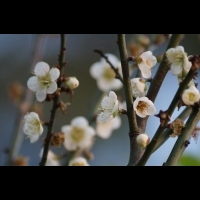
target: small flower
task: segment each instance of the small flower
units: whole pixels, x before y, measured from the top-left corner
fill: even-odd
[[[70,89],[74,89],[78,87],[79,86],[79,82],[77,78],[75,77],[68,77],[65,82],[68,88]]]
[[[71,161],[70,159],[69,166],[89,166],[89,165],[86,159],[82,157],[75,157],[77,158],[73,158]]]
[[[58,156],[50,150],[48,151],[47,160],[45,166],[60,166],[59,157],[60,156]],[[43,152],[44,149],[41,149],[40,154],[39,153],[40,158],[42,158]]]
[[[185,89],[182,95],[182,100],[185,105],[193,105],[200,100],[200,94],[197,88],[193,85],[192,85],[187,89]]]
[[[166,51],[166,54],[167,58],[171,64],[171,70],[172,74],[177,75],[181,73],[184,69],[186,73],[188,72],[192,65],[192,64],[188,59],[187,54],[182,46],[178,46],[175,48],[171,48]]]
[[[99,114],[97,119],[102,122],[104,122],[104,123],[109,121],[116,117],[119,113],[119,103],[117,99],[117,97],[115,93],[116,92],[110,91],[109,94],[109,96],[104,96],[104,97],[101,102],[101,104],[99,110],[103,111]]]
[[[98,120],[96,120],[96,132],[98,136],[104,139],[108,139],[111,135],[114,130],[118,129],[121,125],[121,118],[119,116],[115,116],[117,117],[112,120],[108,122],[104,123]]]
[[[172,122],[170,127],[172,128],[173,132],[170,136],[171,137],[175,137],[180,135],[182,131],[182,130],[185,126],[184,121],[181,119],[178,118]]]
[[[88,125],[88,123],[87,119],[81,116],[75,118],[71,121],[71,125],[66,125],[61,127],[61,131],[64,132],[65,136],[65,140],[64,145],[66,149],[72,151],[78,149],[76,148],[85,149],[91,147],[91,146],[93,142],[93,136],[95,135],[95,131],[92,127]]]
[[[35,67],[34,72],[35,76],[30,77],[28,80],[27,85],[28,87],[31,91],[36,92],[36,97],[39,102],[41,102],[45,100],[47,94],[53,94],[57,89],[57,85],[56,81],[58,78],[60,74],[60,72],[57,68],[53,68],[50,70],[49,66],[47,63],[43,62],[38,62]]]
[[[157,61],[156,57],[152,55],[152,52],[150,51],[146,51],[148,52],[143,52],[136,60],[137,63],[139,68],[141,71],[143,77],[145,78],[149,78],[151,75],[151,69],[155,64],[156,66]]]
[[[146,115],[152,115],[156,113],[156,109],[152,101],[150,100],[146,97],[137,97],[133,104],[133,107],[136,112],[136,114],[142,118],[146,117]]]
[[[143,79],[139,78],[135,78],[131,79],[131,81],[132,93],[133,97],[137,98],[135,97],[140,97],[145,96],[146,86],[145,81]]]
[[[104,91],[102,92],[107,92],[110,90],[117,90],[121,88],[122,86],[122,85],[121,81],[115,78],[116,76],[115,72],[114,71],[104,58],[100,58],[102,59],[98,62],[95,62],[90,68],[90,74],[93,78],[97,80],[97,84],[100,90]],[[106,54],[106,55],[108,58],[108,59],[112,64],[112,65],[118,69],[120,74],[122,74],[121,69],[121,63],[118,58],[114,55],[110,54]]]
[[[23,127],[23,130],[26,135],[28,135],[28,138],[30,138],[30,142],[32,143],[36,142],[39,138],[39,137],[42,133],[43,132],[43,128],[40,120],[38,114],[34,112],[31,112],[27,114],[24,117],[25,123]]]
[[[150,143],[150,139],[146,133],[141,133],[143,134],[139,134],[136,139],[138,145],[144,148]]]

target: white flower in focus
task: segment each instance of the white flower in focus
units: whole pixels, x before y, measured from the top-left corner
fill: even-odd
[[[117,97],[115,93],[116,92],[110,91],[109,94],[109,96],[104,96],[103,100],[102,98],[101,104],[99,110],[103,111],[98,115],[97,119],[102,122],[104,122],[104,123],[109,121],[116,117],[116,116],[119,112],[119,103],[117,99]]]
[[[48,151],[47,160],[45,166],[60,166],[59,157],[54,153],[50,150]],[[39,153],[40,158],[42,158],[43,152],[44,149],[41,149],[40,154]]]
[[[179,75],[184,70],[186,71],[183,73],[187,73],[190,69],[192,65],[192,64],[188,59],[187,55],[182,46],[178,46],[175,48],[171,48],[166,51],[166,54],[167,58],[171,64],[171,70],[172,74],[177,75]]]
[[[65,140],[63,144],[67,150],[76,150],[77,148],[84,149],[91,147],[91,146],[93,142],[93,136],[95,135],[95,131],[91,126],[90,127],[86,118],[80,116],[75,118],[71,121],[71,125],[66,125],[61,127],[61,131],[64,132],[65,136]]]
[[[68,77],[65,82],[68,88],[73,89],[77,88],[79,86],[79,82],[77,78],[75,77]]]
[[[86,159],[82,157],[75,157],[77,158],[73,158],[71,161],[70,159],[69,166],[89,166],[89,165]]]
[[[156,57],[152,55],[152,52],[150,51],[146,51],[148,52],[143,52],[136,60],[137,63],[139,68],[141,71],[143,77],[145,78],[149,78],[151,75],[151,68],[156,65],[157,61]]]
[[[137,115],[142,118],[146,117],[146,115],[152,115],[156,113],[156,109],[152,101],[150,100],[146,97],[137,97],[133,104],[133,107],[136,112]]]
[[[200,94],[197,88],[193,85],[192,85],[187,89],[185,89],[182,95],[182,101],[183,101],[185,105],[194,105],[194,103],[198,102],[200,99]]]
[[[32,143],[36,142],[39,138],[39,137],[42,133],[43,132],[43,128],[40,120],[38,114],[34,112],[29,112],[31,113],[26,114],[24,117],[25,122],[23,128],[23,130],[26,135],[28,135],[28,138],[30,138],[30,142]]]
[[[30,77],[28,80],[27,85],[28,87],[31,91],[36,92],[36,97],[39,102],[41,102],[45,100],[47,94],[53,94],[57,89],[57,85],[56,81],[58,78],[60,74],[60,72],[57,68],[53,68],[50,70],[49,66],[47,63],[43,62],[38,62],[35,67],[34,72],[35,76]]]
[[[117,117],[112,120],[108,122],[104,123],[98,120],[96,120],[96,132],[98,136],[104,139],[108,139],[111,135],[114,130],[118,129],[121,125],[121,118],[119,116],[115,116]]]
[[[117,90],[121,88],[122,86],[122,84],[120,80],[115,78],[116,75],[114,71],[104,58],[100,58],[102,59],[98,62],[95,62],[90,68],[90,74],[93,78],[97,80],[97,85],[101,91],[102,90],[103,92],[107,92],[111,90]],[[114,55],[110,54],[106,54],[109,60],[115,68],[117,68],[120,74],[121,76],[122,74],[121,63],[118,58]]]
[[[141,134],[139,134],[136,139],[138,145],[144,148],[149,144],[150,140],[150,139],[147,134],[143,133]]]
[[[140,78],[135,78],[131,79],[132,94],[136,99],[136,97],[140,97],[145,96],[146,86],[145,81]]]

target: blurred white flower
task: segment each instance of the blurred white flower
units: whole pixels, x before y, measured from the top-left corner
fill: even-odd
[[[131,79],[131,81],[132,93],[133,97],[137,98],[135,97],[140,97],[145,96],[146,92],[145,93],[146,89],[146,85],[145,81],[140,78],[135,78]]]
[[[188,74],[187,73],[190,69],[192,65],[192,64],[188,59],[187,54],[182,46],[178,46],[175,48],[171,48],[166,51],[166,54],[167,58],[171,64],[171,70],[172,74],[177,75],[179,75],[184,69],[184,73]]]
[[[43,132],[43,128],[40,120],[38,114],[34,112],[29,112],[31,113],[27,113],[24,117],[24,121],[25,121],[23,128],[24,133],[29,136],[27,137],[30,138],[30,142],[32,143],[36,142],[39,138],[39,137],[42,133]]]
[[[139,134],[136,139],[138,145],[144,148],[149,144],[150,140],[150,139],[146,133],[141,133],[143,134]]]
[[[183,101],[185,105],[194,105],[194,103],[198,102],[200,99],[200,94],[197,88],[193,85],[192,85],[187,89],[185,89],[182,95],[182,101]]]
[[[43,62],[38,62],[35,67],[34,70],[34,72],[35,76],[30,77],[28,80],[27,85],[30,90],[34,92],[36,92],[36,97],[39,102],[41,102],[45,100],[47,94],[53,94],[57,89],[57,85],[56,81],[58,78],[60,74],[60,72],[57,68],[53,68],[50,70],[49,66],[47,63]]]
[[[82,157],[77,157],[73,158],[71,161],[70,159],[69,166],[89,166],[89,165],[86,159]]]
[[[65,82],[68,88],[70,89],[74,89],[78,87],[79,86],[79,82],[77,78],[75,77],[68,77]]]
[[[104,96],[101,102],[101,104],[99,110],[103,111],[98,115],[97,119],[102,122],[104,122],[104,123],[109,121],[116,117],[117,114],[118,116],[119,110],[119,103],[117,99],[117,97],[115,93],[116,92],[110,91],[109,94],[109,96]]]
[[[87,119],[81,116],[78,117],[76,117],[71,121],[71,125],[66,125],[61,127],[61,131],[64,132],[65,136],[65,140],[64,143],[63,143],[66,149],[72,151],[70,150],[75,150],[79,148],[82,149],[90,148],[93,142],[93,137],[95,134],[95,130],[90,126],[89,125]]]
[[[98,120],[96,120],[96,132],[98,136],[104,139],[108,139],[111,135],[114,130],[118,129],[121,125],[121,118],[119,116],[115,116],[117,117],[112,120],[108,122],[104,123]]]
[[[48,151],[47,160],[45,166],[60,166],[59,157],[54,153],[50,150]],[[42,148],[39,155],[40,157],[41,158],[42,158],[43,152],[44,149]]]
[[[111,90],[117,90],[121,88],[122,86],[122,84],[120,80],[115,78],[116,75],[114,71],[104,58],[100,58],[102,59],[98,62],[95,62],[90,68],[90,74],[93,78],[97,80],[97,84],[98,88],[104,92],[107,92]],[[114,55],[110,54],[106,54],[109,60],[115,68],[117,68],[120,74],[121,76],[122,74],[121,63],[118,58]]]
[[[152,115],[156,113],[156,109],[152,101],[150,100],[146,97],[137,97],[133,104],[133,107],[136,112],[136,114],[142,118],[146,117],[146,115]]]
[[[146,51],[148,52],[143,52],[136,60],[138,66],[141,71],[143,77],[145,78],[149,78],[151,75],[151,68],[156,65],[157,61],[156,57],[152,55],[152,52],[150,51]]]

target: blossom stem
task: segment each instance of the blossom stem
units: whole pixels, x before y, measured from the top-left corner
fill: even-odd
[[[111,62],[110,62],[108,58],[102,51],[102,50],[95,49],[94,52],[98,53],[101,57],[105,58],[106,61],[111,67],[114,71],[116,75],[117,80],[118,78],[123,84],[123,79],[119,73],[118,69],[113,66]]]
[[[126,45],[125,34],[118,34],[118,43],[120,54],[122,69],[123,75],[123,79],[124,89],[127,107],[127,114],[129,123],[129,127],[130,147],[130,154],[129,161],[128,165],[130,165],[139,159],[138,156],[138,151],[139,153],[141,149],[142,148],[138,146],[136,141],[137,133],[141,131],[140,130],[138,127],[136,119],[136,114],[134,110],[133,109],[133,99],[132,94],[131,83],[129,73],[129,69],[127,52]]]
[[[185,78],[181,83],[170,105],[167,111],[167,112],[170,117],[173,113],[179,101],[180,97],[184,90],[187,86],[194,76],[195,73],[197,69],[196,67],[196,63],[194,62],[192,62],[192,66],[190,70]],[[144,154],[140,161],[139,161],[137,165],[141,166],[145,165],[147,161],[152,153],[156,145],[159,138],[165,129],[167,124],[169,120],[170,119],[166,119],[164,123],[159,126],[154,136],[149,145],[148,145]],[[199,60],[200,62],[200,58],[196,58]]]
[[[53,127],[56,113],[58,106],[57,106],[60,100],[58,95],[55,95],[52,108],[49,122],[48,127],[46,139],[45,143],[44,148],[43,154],[41,160],[39,164],[41,166],[45,166],[47,159],[51,137],[50,136],[52,132]],[[62,70],[64,65],[66,64],[65,59],[65,53],[66,49],[65,47],[66,39],[65,34],[61,34],[61,43],[60,47],[59,64],[60,75],[59,79],[61,78],[62,74]],[[59,89],[62,83],[61,81],[58,81],[57,85]]]
[[[175,166],[182,155],[187,146],[187,141],[189,141],[191,134],[195,128],[200,119],[200,108],[198,107],[199,108],[194,107],[192,112],[188,120],[187,121],[186,126],[183,130],[181,134],[178,138],[164,166]]]

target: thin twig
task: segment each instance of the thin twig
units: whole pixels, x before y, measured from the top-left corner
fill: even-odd
[[[57,106],[60,100],[58,95],[55,95],[53,103],[53,106],[51,112],[50,120],[48,126],[47,134],[45,142],[43,154],[41,160],[42,161],[38,164],[41,166],[45,166],[47,159],[48,152],[49,150],[49,146],[51,138],[51,135],[54,123],[56,113],[58,106]],[[59,60],[60,76],[58,80],[60,79],[62,75],[62,71],[63,67],[65,64],[65,52],[66,50],[65,45],[66,41],[65,34],[61,34],[61,44],[60,49]],[[60,81],[58,81],[58,89],[61,86],[62,82]]]
[[[120,74],[118,68],[115,68],[111,62],[110,62],[108,58],[102,51],[102,50],[95,49],[94,52],[95,52],[99,54],[100,54],[101,57],[105,58],[106,61],[111,67],[114,71],[116,75],[116,78],[119,79],[123,84],[123,79]]]

